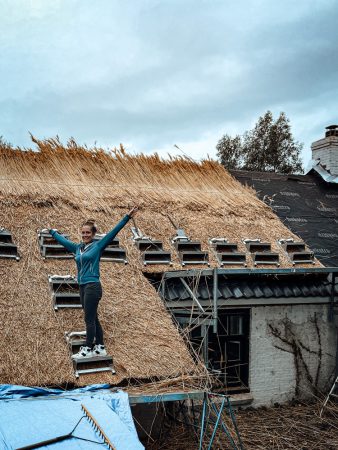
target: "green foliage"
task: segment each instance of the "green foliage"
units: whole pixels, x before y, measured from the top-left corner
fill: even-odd
[[[237,136],[233,139],[230,135],[225,135],[221,138],[216,147],[218,156],[221,163],[228,169],[240,169],[254,171],[261,171],[283,173],[303,173],[303,168],[300,153],[304,144],[294,141],[291,131],[290,122],[284,112],[280,113],[279,117],[274,121],[271,111],[267,111],[264,116],[259,117],[258,121],[253,129],[245,132],[243,136]]]
[[[242,138],[238,135],[234,138],[228,135],[224,135],[222,139],[218,143],[216,147],[217,151],[217,154],[220,159],[221,164],[222,164],[229,169],[236,169],[241,164],[243,164],[243,159],[242,157],[243,153]]]

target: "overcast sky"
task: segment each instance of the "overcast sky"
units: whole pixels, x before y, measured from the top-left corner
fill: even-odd
[[[310,143],[324,136],[325,125],[338,123],[338,0],[285,0],[281,1],[261,0],[127,0],[0,0],[0,135],[15,145],[30,146],[29,130],[40,139],[58,134],[63,141],[72,136],[81,143],[111,147],[122,142],[131,153],[140,151],[179,154],[176,144],[187,154],[195,159],[216,155],[215,145],[223,134],[240,134],[253,127],[258,118],[269,109],[277,116],[281,110],[290,118],[294,137],[305,144],[303,155],[305,163],[310,159]]]

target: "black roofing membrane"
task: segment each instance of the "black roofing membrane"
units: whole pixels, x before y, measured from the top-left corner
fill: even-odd
[[[230,173],[243,184],[249,185],[255,189],[259,198],[269,205],[289,229],[300,237],[310,248],[325,267],[338,267],[338,185],[326,183],[316,174],[312,172],[307,175],[280,175],[272,173],[262,172],[232,171]]]

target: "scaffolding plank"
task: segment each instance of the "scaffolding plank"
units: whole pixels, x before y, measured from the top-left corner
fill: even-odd
[[[179,392],[173,392],[154,394],[150,394],[146,395],[142,394],[129,394],[129,404],[151,403],[170,402],[174,401],[193,400],[203,400],[204,396],[204,391],[199,391],[195,391],[185,392],[177,391]]]

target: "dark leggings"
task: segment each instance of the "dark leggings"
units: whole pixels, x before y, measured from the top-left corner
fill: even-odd
[[[98,313],[97,313],[99,302],[102,297],[102,288],[100,282],[96,282],[92,283],[88,283],[80,286],[80,299],[82,307],[84,310],[86,329],[86,345],[91,348],[94,346],[94,337],[97,345],[104,345],[103,336],[103,331],[98,318]]]

